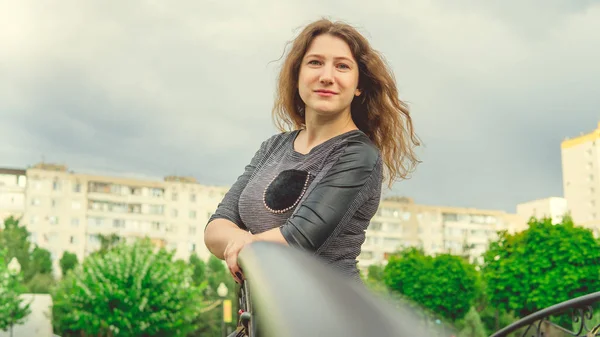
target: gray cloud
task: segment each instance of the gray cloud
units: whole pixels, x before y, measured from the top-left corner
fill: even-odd
[[[2,165],[25,166],[38,162],[43,154],[48,161],[63,162],[78,171],[96,170],[136,173],[160,177],[172,173],[193,175],[206,184],[231,184],[262,141],[276,131],[269,119],[278,64],[270,62],[279,58],[286,43],[302,25],[323,15],[357,25],[387,57],[396,74],[401,97],[410,104],[416,128],[425,145],[419,152],[423,161],[410,180],[397,183],[392,192],[409,196],[422,203],[513,210],[516,203],[540,197],[561,195],[560,140],[594,129],[598,120],[600,76],[600,35],[600,4],[592,1],[533,1],[526,4],[501,1],[380,1],[367,7],[359,1],[321,2],[279,2],[267,0],[239,2],[209,1],[182,1],[172,4],[139,0],[113,4],[97,1],[62,1],[42,6],[32,1],[8,2],[0,5],[0,19],[9,29],[0,30],[0,156]]]

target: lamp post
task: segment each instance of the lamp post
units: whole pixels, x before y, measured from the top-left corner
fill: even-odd
[[[19,273],[21,270],[21,266],[18,261],[14,256],[9,263],[8,268],[11,279],[16,277]],[[10,337],[13,337],[13,324],[12,319],[14,319],[14,310],[11,314],[10,335]]]
[[[222,300],[221,308],[222,306],[221,315],[221,327],[222,337],[226,337],[225,322],[225,297],[226,297],[228,293],[228,289],[226,285],[225,284],[221,282],[217,289],[217,293]]]

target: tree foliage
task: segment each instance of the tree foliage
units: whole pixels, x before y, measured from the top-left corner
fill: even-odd
[[[4,219],[4,229],[0,233],[0,247],[6,249],[6,254],[5,258],[7,263],[14,257],[16,257],[20,265],[22,270],[26,276],[25,281],[28,281],[27,272],[29,270],[30,252],[29,232],[27,230],[24,226],[20,226],[20,220],[12,216]]]
[[[565,217],[562,223],[553,225],[550,219],[546,218],[539,220],[532,218],[526,231],[513,234],[501,232],[497,241],[492,242],[484,256],[483,274],[487,285],[486,290],[491,305],[507,312],[513,311],[521,317],[561,302],[596,291],[600,290],[600,244],[593,236],[591,231],[574,225],[570,217]]]
[[[7,264],[9,260],[6,257],[8,256],[7,249],[2,249],[0,252],[0,330],[6,331],[11,326],[22,324],[31,311],[28,304],[19,296],[23,292],[24,288],[21,284],[22,280],[22,274],[13,272],[8,270]]]
[[[390,258],[384,270],[383,278],[387,287],[402,294],[413,301],[451,321],[455,321],[464,317],[471,307],[475,299],[481,291],[481,285],[475,268],[461,257],[448,254],[442,254],[435,257],[425,255],[422,250],[415,248],[409,248]]]
[[[37,274],[43,274],[52,275],[53,268],[52,264],[51,253],[47,250],[43,248],[36,246],[31,253],[30,258],[29,267],[26,273],[26,279],[30,280]]]
[[[130,245],[118,244],[104,254],[90,255],[60,282],[55,294],[53,311],[55,330],[64,337],[85,335],[102,336],[118,335],[127,337],[156,336],[185,336],[195,329],[193,322],[198,315],[201,307],[201,289],[192,284],[192,269],[172,262],[173,253],[162,249],[158,250],[147,240],[141,240]]]
[[[486,331],[478,313],[473,306],[468,312],[464,319],[458,324],[459,330],[458,337],[487,337]]]
[[[59,262],[59,263],[61,270],[62,276],[64,277],[67,275],[68,271],[73,269],[78,263],[78,259],[76,254],[66,251],[65,251]]]

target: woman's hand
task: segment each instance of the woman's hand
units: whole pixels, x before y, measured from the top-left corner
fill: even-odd
[[[238,266],[237,260],[239,253],[246,245],[255,241],[254,237],[251,233],[247,232],[242,232],[237,234],[230,239],[224,251],[224,258],[231,274],[236,282],[241,284],[243,279],[243,274],[242,270]]]

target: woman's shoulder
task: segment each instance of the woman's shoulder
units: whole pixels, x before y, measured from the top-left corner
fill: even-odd
[[[355,165],[370,167],[375,167],[380,160],[381,153],[379,149],[371,139],[363,132],[357,129],[356,131],[348,134],[342,141],[343,146],[341,156],[352,158]]]

